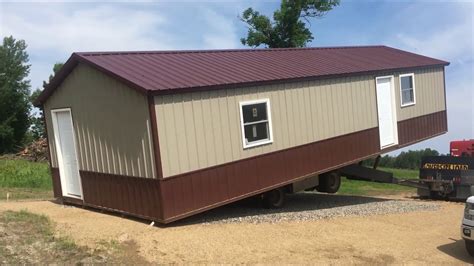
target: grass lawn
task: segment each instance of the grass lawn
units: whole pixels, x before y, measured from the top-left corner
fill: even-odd
[[[123,246],[115,241],[98,243],[97,247],[92,250],[86,247],[76,245],[74,241],[70,238],[65,236],[60,236],[54,232],[54,225],[49,218],[43,215],[34,214],[25,210],[20,211],[6,211],[0,214],[0,265],[17,264],[56,264],[75,265],[103,263],[119,263],[132,264],[134,263],[122,254],[126,254]],[[140,260],[134,260],[140,263]]]
[[[363,195],[383,195],[396,194],[410,192],[416,192],[415,188],[392,184],[380,183],[363,181],[353,180],[349,180],[343,177],[340,189],[339,188],[338,194]],[[418,178],[419,170],[398,169],[384,168],[380,167],[379,169],[393,173],[395,177],[405,179],[414,179]]]
[[[31,162],[26,160],[0,159],[0,200],[5,200],[8,194],[10,199],[41,199],[52,198],[52,182],[48,164],[45,162]]]

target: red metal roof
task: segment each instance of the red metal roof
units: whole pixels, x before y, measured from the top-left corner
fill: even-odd
[[[126,52],[93,52],[74,53],[62,69],[36,101],[39,106],[65,78],[78,62],[87,63],[125,82],[134,88],[147,93],[168,93],[180,90],[208,89],[226,86],[237,86],[270,82],[298,80],[332,76],[413,68],[437,65],[448,65],[448,62],[408,52],[385,46],[360,46],[354,47],[295,48],[263,49],[219,50],[189,51]]]

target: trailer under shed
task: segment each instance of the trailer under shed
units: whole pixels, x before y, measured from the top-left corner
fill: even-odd
[[[323,173],[445,133],[447,126],[444,68],[447,62],[384,46],[188,51],[74,53],[34,103],[43,109],[46,123],[55,196],[65,202],[111,210],[164,223],[171,222],[222,205],[296,182],[309,176]]]

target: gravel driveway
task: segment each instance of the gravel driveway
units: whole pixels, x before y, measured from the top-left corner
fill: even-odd
[[[286,204],[283,208],[277,209],[265,209],[261,207],[257,199],[253,198],[218,208],[176,223],[178,225],[202,223],[206,224],[225,223],[237,223],[241,222],[254,223],[276,223],[284,221],[304,221],[324,219],[337,217],[377,215],[381,214],[402,213],[417,211],[434,211],[439,209],[439,205],[435,202],[430,202],[407,200],[399,200],[360,196],[338,195],[322,194],[314,192],[305,192],[288,195]]]
[[[149,226],[147,222],[80,208],[65,207],[48,201],[0,203],[0,212],[8,210],[18,211],[26,209],[34,213],[46,215],[56,224],[56,234],[72,238],[78,245],[89,247],[93,250],[101,247],[103,242],[134,243],[129,252],[153,264],[332,264],[385,265],[389,264],[430,265],[465,265],[474,261],[467,253],[460,237],[459,228],[464,207],[462,203],[422,201],[394,196],[388,199],[354,196],[328,195],[312,193],[290,195],[287,207],[279,210],[267,210],[259,208],[250,201],[242,202],[217,209],[169,226]]]

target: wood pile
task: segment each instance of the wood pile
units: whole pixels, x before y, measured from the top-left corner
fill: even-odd
[[[32,142],[32,143],[16,154],[16,156],[20,157],[23,159],[27,159],[27,160],[36,162],[41,161],[47,161],[48,157],[48,150],[47,141],[44,137],[40,139]]]

